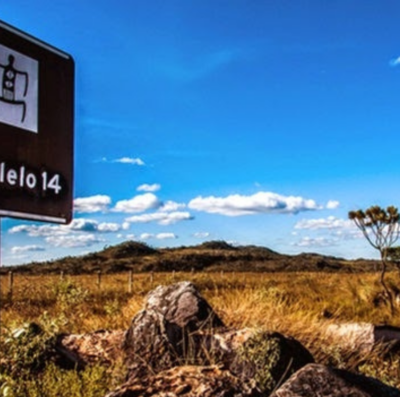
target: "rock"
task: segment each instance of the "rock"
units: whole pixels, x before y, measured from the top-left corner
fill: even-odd
[[[326,334],[334,338],[343,348],[354,350],[364,354],[372,351],[376,347],[383,344],[387,345],[388,348],[397,349],[400,347],[400,328],[385,325],[379,326],[369,323],[345,323],[343,324],[332,324],[327,327]]]
[[[255,386],[244,383],[228,371],[214,366],[182,366],[163,371],[154,375],[149,375],[144,378],[135,378],[130,382],[107,394],[106,397],[149,397],[153,396],[162,397],[250,397],[260,397],[263,395]]]
[[[123,343],[123,348],[125,355],[125,361],[132,375],[143,374],[149,370],[157,372],[183,363],[194,362],[201,349],[196,335],[201,330],[209,330],[223,326],[223,322],[212,309],[207,302],[200,294],[191,282],[181,282],[168,286],[159,286],[147,296],[144,309],[133,318],[131,325],[126,333]]]
[[[319,396],[334,397],[400,397],[400,391],[374,379],[360,375],[357,375],[344,370],[332,369],[322,365],[316,364],[309,364],[294,374],[280,387],[269,397],[315,397]]]
[[[197,364],[201,365],[220,364],[243,382],[257,381],[260,388],[271,392],[278,382],[286,379],[303,366],[314,361],[312,355],[296,340],[285,337],[281,334],[250,329],[227,331],[223,323],[193,285],[187,281],[165,287],[161,286],[149,293],[142,311],[135,316],[125,338],[123,345],[125,360],[131,378],[143,377],[150,371],[157,373],[179,365]]]
[[[289,378],[292,374],[307,364],[314,362],[313,356],[301,343],[294,339],[286,337],[279,333],[275,332],[262,331],[253,329],[242,329],[244,330],[232,331],[211,335],[212,347],[210,351],[218,353],[216,355],[230,372],[244,381],[255,380],[262,391],[267,392],[271,392],[279,382],[282,382]]]
[[[103,364],[110,364],[115,363],[118,359],[122,357],[122,351],[121,346],[124,335],[124,331],[114,331],[100,330],[95,332],[78,335],[73,334],[67,335],[60,335],[57,341],[56,348],[59,357],[58,364],[67,368],[81,368],[88,364],[100,363]]]
[[[215,328],[224,326],[222,320],[216,314],[205,299],[201,295],[194,285],[190,282],[186,281],[167,286],[159,286],[148,294],[145,304],[144,310],[157,312],[165,317],[166,321],[177,325],[181,328],[185,328],[191,331],[195,331],[206,328]]]

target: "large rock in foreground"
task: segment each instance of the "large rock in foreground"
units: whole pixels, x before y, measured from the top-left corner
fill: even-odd
[[[400,391],[374,379],[359,375],[354,374],[347,371],[329,368],[325,366],[317,364],[309,364],[296,373],[288,380],[275,392],[270,397],[274,397],[337,397],[400,397]]]
[[[223,327],[223,322],[200,294],[193,284],[189,282],[182,282],[167,286],[159,286],[148,294],[143,310],[134,317],[130,327],[126,333],[123,345],[123,349],[125,353],[125,361],[133,377],[141,373],[149,371],[158,372],[188,362],[194,362],[201,353],[197,339],[200,331],[212,332],[213,329]]]
[[[193,284],[188,282],[183,282],[172,285],[160,286],[148,294],[143,310],[135,316],[125,338],[123,345],[130,381],[140,378],[148,377],[149,373],[156,374],[180,365],[218,365],[243,384],[249,385],[255,383],[262,391],[271,392],[279,382],[283,382],[293,373],[305,365],[314,361],[312,355],[297,341],[277,333],[249,329],[239,330],[227,330],[222,321],[200,294]]]

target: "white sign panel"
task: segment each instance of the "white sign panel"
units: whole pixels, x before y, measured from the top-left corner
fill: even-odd
[[[0,77],[1,81],[0,104],[0,121],[7,124],[32,132],[38,133],[38,73],[39,65],[38,61],[0,44]]]

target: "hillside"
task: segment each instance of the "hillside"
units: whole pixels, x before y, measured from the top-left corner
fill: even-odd
[[[264,247],[254,246],[233,246],[223,241],[211,241],[195,246],[157,249],[140,242],[128,241],[115,246],[106,247],[101,251],[77,257],[68,256],[58,260],[0,268],[0,274],[12,270],[17,273],[36,274],[51,274],[63,272],[67,274],[76,274],[93,273],[99,271],[106,273],[115,273],[128,271],[143,272],[193,271],[258,272],[283,272],[306,271],[341,272],[358,272],[373,271],[378,262],[370,260],[349,260],[316,254],[304,253],[297,255],[287,255],[281,254]]]

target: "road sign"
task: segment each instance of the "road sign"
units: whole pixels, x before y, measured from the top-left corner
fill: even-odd
[[[71,56],[5,23],[0,21],[0,200],[0,216],[4,216],[59,223],[69,223],[72,217],[73,183],[74,73],[74,62]]]

